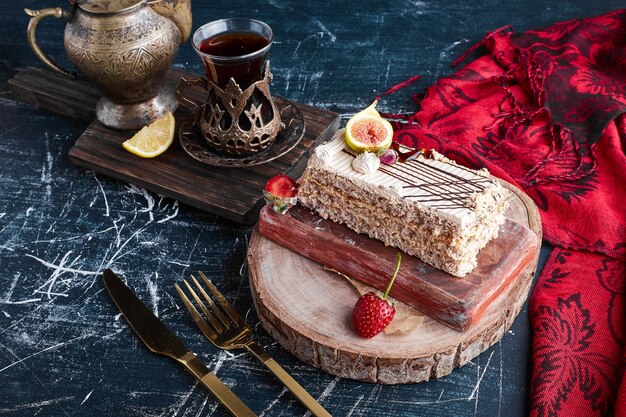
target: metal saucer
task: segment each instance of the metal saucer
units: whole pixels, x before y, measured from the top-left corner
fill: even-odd
[[[253,166],[263,164],[283,156],[297,145],[305,134],[305,120],[300,110],[291,102],[286,100],[280,105],[281,123],[281,129],[272,145],[266,149],[256,154],[241,156],[218,153],[203,137],[199,127],[194,123],[193,116],[186,118],[181,124],[178,130],[178,138],[180,144],[187,154],[201,162],[212,166],[237,168]]]

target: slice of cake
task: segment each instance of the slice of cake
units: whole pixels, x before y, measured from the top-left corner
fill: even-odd
[[[327,219],[344,224],[352,229],[397,248],[457,277],[462,277],[477,266],[477,253],[491,240],[497,236],[499,227],[505,221],[506,197],[507,191],[484,170],[478,171],[461,166],[435,152],[418,152],[391,165],[381,164],[377,155],[368,152],[357,155],[345,143],[343,131],[339,131],[333,140],[316,148],[299,182],[298,199],[300,203]],[[399,147],[400,154],[411,149]]]

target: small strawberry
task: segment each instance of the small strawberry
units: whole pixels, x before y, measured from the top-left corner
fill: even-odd
[[[358,335],[365,338],[371,338],[385,329],[392,320],[395,314],[395,308],[391,302],[386,298],[398,273],[401,261],[401,256],[398,252],[398,259],[395,271],[382,298],[372,292],[367,293],[359,298],[354,307],[352,313],[352,323],[355,330]]]
[[[278,213],[283,214],[291,207],[297,203],[297,183],[289,177],[283,174],[272,177],[266,184],[264,191],[264,197],[266,202]]]

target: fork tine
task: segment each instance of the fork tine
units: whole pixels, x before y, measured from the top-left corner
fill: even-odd
[[[174,284],[174,286],[179,295],[183,301],[183,302],[192,315],[194,317],[199,314],[198,312],[182,289],[177,285],[179,284]]]
[[[225,298],[214,285],[205,275],[202,271],[198,271],[205,284],[207,285],[218,301],[224,310],[234,322],[240,325],[245,323],[241,316]]]
[[[222,312],[219,307],[215,304],[213,300],[193,275],[191,277],[197,288],[200,292],[204,298],[206,302],[213,311],[223,325],[227,329],[231,327],[232,321],[227,318]],[[207,311],[205,306],[204,309],[208,314],[208,309]],[[200,300],[196,300],[201,304]]]
[[[176,290],[183,301],[185,306],[190,313],[194,321],[201,327],[203,327],[202,324],[209,326],[204,320],[201,315],[195,307],[191,301],[184,292],[177,284],[173,284]]]
[[[223,327],[215,318],[207,308],[191,286],[185,279],[183,282],[194,299],[202,311],[205,315],[205,316],[213,327],[214,331],[220,332],[223,331]],[[201,320],[202,318],[201,314],[198,313],[198,316]],[[198,311],[194,307],[194,310]]]
[[[192,318],[196,324],[202,332],[211,342],[215,343],[218,337],[218,332],[202,316],[195,307],[191,301],[180,287],[175,283],[175,287],[179,295],[183,301]]]

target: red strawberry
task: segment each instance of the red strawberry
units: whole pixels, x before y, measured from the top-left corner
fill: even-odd
[[[395,314],[395,309],[391,302],[386,298],[397,275],[401,261],[401,256],[398,252],[398,259],[395,271],[382,298],[372,292],[367,293],[359,298],[354,307],[352,313],[352,324],[357,334],[362,337],[370,338],[376,335],[385,329],[392,320]]]
[[[265,191],[277,197],[284,198],[295,197],[297,193],[297,183],[292,179],[286,175],[282,174],[274,177],[268,180],[265,187]]]
[[[380,297],[373,292],[369,292],[359,298],[352,312],[352,320],[353,326],[358,335],[365,338],[370,338],[383,331],[392,320],[395,314],[395,309],[389,301]]]
[[[264,191],[264,197],[267,203],[277,212],[283,214],[292,206],[296,204],[297,200],[297,183],[289,177],[281,174],[270,179],[266,184]]]

